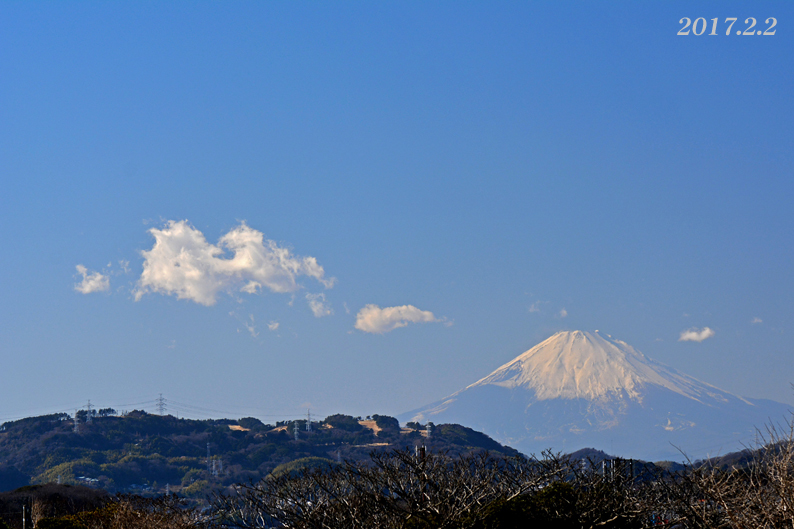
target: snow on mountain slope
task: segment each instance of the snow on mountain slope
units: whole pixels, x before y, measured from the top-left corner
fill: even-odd
[[[558,398],[569,399],[582,398],[592,400],[616,397],[624,390],[631,400],[642,401],[642,387],[651,384],[663,387],[681,395],[698,400],[723,399],[723,391],[682,374],[649,359],[626,343],[601,334],[578,331],[557,333],[469,387],[492,384],[508,388],[520,387],[533,390],[538,400]]]
[[[651,459],[683,459],[682,450],[689,456],[695,457],[741,447],[741,442],[751,442],[755,431],[771,421],[778,423],[788,418],[788,406],[779,403],[745,399],[710,385],[649,359],[626,343],[599,332],[570,331],[557,333],[476,382],[444,399],[400,416],[401,421],[457,422],[479,430],[526,453],[536,453],[547,448],[568,451],[590,446],[621,456]]]

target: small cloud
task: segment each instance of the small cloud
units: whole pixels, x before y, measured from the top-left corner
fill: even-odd
[[[257,338],[259,335],[259,333],[256,328],[253,314],[252,314],[250,315],[249,316],[249,321],[244,322],[244,324],[248,331],[251,335],[253,338]]]
[[[560,318],[564,318],[567,317],[568,313],[566,309],[564,308],[562,308],[558,314]]]
[[[693,327],[687,330],[681,332],[680,336],[678,341],[688,341],[701,342],[715,335],[714,331],[708,327],[706,327],[699,329]]]
[[[83,294],[88,294],[96,292],[108,291],[110,288],[110,284],[109,277],[95,271],[89,271],[86,267],[79,263],[76,267],[77,272],[82,276],[82,280],[80,283],[73,285],[75,290]]]
[[[261,291],[261,283],[254,281],[250,281],[239,290],[249,294],[255,294],[259,288]]]
[[[392,331],[397,328],[404,327],[409,323],[440,322],[447,321],[444,319],[437,319],[431,311],[423,311],[412,305],[407,305],[381,308],[374,304],[368,304],[358,312],[356,319],[355,328],[364,332],[381,334]]]
[[[541,302],[537,301],[530,305],[531,306],[527,310],[531,313],[537,313],[541,311],[540,306]]]
[[[763,322],[763,320],[762,319],[758,317],[754,317],[751,321],[751,324],[759,324]]]
[[[351,311],[350,310],[346,303],[347,302],[343,302],[343,306],[345,310],[346,314],[350,314]]]
[[[270,321],[267,326],[270,331],[275,331],[279,329],[280,323],[276,321]]]
[[[333,311],[326,302],[325,295],[324,293],[314,294],[307,293],[306,298],[311,309],[315,317],[319,318],[325,316],[332,315]]]
[[[121,271],[117,273],[126,274],[128,274],[131,270],[129,267],[129,261],[125,260],[119,260],[118,263],[121,270]]]
[[[176,340],[172,340],[170,344],[166,347],[169,349],[175,349],[176,347]]]

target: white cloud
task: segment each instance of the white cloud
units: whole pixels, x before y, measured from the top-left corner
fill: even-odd
[[[255,294],[259,288],[261,291],[261,283],[254,281],[249,281],[247,284],[240,288],[240,291],[250,294]]]
[[[751,321],[751,324],[759,324],[763,322],[763,320],[762,319],[758,317],[754,317]]]
[[[140,252],[144,258],[143,269],[135,294],[136,301],[149,292],[172,295],[208,306],[213,305],[219,292],[237,290],[251,294],[264,288],[277,293],[291,293],[301,288],[296,280],[299,275],[313,278],[328,288],[334,287],[335,278],[326,279],[324,270],[314,257],[298,257],[272,240],[265,240],[262,232],[251,228],[243,223],[220,238],[218,245],[208,243],[203,234],[186,221],[168,221],[162,229],[154,228],[148,230],[156,240],[151,250]]]
[[[680,336],[678,341],[690,341],[701,342],[715,335],[714,331],[708,327],[698,329],[694,327],[681,332]]]
[[[73,285],[75,290],[83,294],[89,294],[95,292],[106,291],[110,289],[110,284],[109,277],[95,271],[89,271],[86,267],[79,263],[76,267],[77,272],[82,275],[82,280],[80,283]]]
[[[541,302],[539,301],[535,301],[537,302],[532,303],[529,308],[528,311],[531,313],[536,313],[541,311],[540,306]]]
[[[325,294],[321,293],[317,294],[306,293],[306,298],[311,309],[315,317],[321,317],[333,314],[333,311],[327,303],[326,304]]]
[[[568,313],[566,309],[564,308],[562,308],[558,314],[560,318],[564,318],[567,317]]]
[[[259,336],[259,332],[257,330],[255,324],[254,317],[251,313],[249,316],[250,323],[249,321],[244,322],[244,324],[247,329],[253,338],[257,338]]]
[[[280,323],[276,321],[271,321],[267,326],[270,331],[275,331],[279,329]]]
[[[412,305],[407,305],[381,308],[374,304],[368,304],[358,312],[356,319],[355,328],[365,332],[382,334],[407,325],[409,323],[432,322],[446,321],[443,319],[438,319],[429,311],[423,311]]]

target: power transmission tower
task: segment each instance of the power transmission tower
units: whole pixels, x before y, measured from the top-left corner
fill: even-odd
[[[74,416],[74,433],[79,433],[79,422],[78,413],[77,415],[78,410],[76,408]]]
[[[87,411],[86,420],[87,423],[91,422],[92,418],[92,406],[89,398],[86,408]]]
[[[294,429],[294,439],[297,441],[299,438],[299,426],[297,421],[295,421],[293,431]]]
[[[158,398],[157,401],[156,408],[158,412],[158,414],[162,416],[165,414],[166,408],[165,400],[162,395],[162,393],[160,393]]]
[[[210,468],[210,444],[208,441],[207,446],[207,468],[208,474],[211,473]]]
[[[310,409],[307,408],[307,415],[306,430],[307,432],[311,432],[311,416]]]

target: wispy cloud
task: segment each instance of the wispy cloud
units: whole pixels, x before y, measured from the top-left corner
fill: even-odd
[[[333,314],[333,312],[326,300],[324,293],[312,294],[307,292],[306,297],[310,308],[315,317],[321,317]]]
[[[559,312],[558,314],[560,318],[564,318],[568,316],[568,311],[564,308],[562,308]]]
[[[381,308],[377,305],[373,304],[368,304],[359,311],[356,318],[355,328],[364,332],[382,334],[401,327],[405,327],[409,323],[442,322],[446,319],[437,319],[431,311],[423,311],[412,305],[407,305]]]
[[[109,277],[98,272],[94,271],[89,271],[86,267],[81,264],[76,265],[77,272],[82,276],[81,282],[74,285],[75,290],[83,294],[88,294],[96,292],[108,291],[110,288],[110,282]]]
[[[695,327],[682,331],[678,341],[688,341],[701,342],[715,335],[714,331],[708,327],[703,327],[702,329],[694,328]]]
[[[532,303],[528,309],[529,313],[537,313],[541,311],[540,307],[541,303],[540,301],[535,301],[537,302]]]
[[[246,328],[253,338],[257,338],[259,336],[259,332],[258,332],[255,324],[255,320],[253,314],[250,314],[248,320],[244,322]]]
[[[278,293],[291,293],[301,288],[297,281],[298,276],[312,277],[328,289],[334,286],[335,278],[326,279],[324,270],[314,257],[298,257],[272,240],[266,240],[262,232],[251,228],[243,223],[222,236],[216,246],[207,242],[202,232],[190,225],[187,220],[177,221],[171,220],[163,227],[148,230],[156,241],[150,250],[141,252],[144,259],[143,270],[135,292],[136,301],[148,293],[175,295],[180,299],[186,299],[208,306],[215,304],[219,292],[235,290],[250,294],[266,289]]]
[[[758,317],[754,317],[751,321],[751,324],[759,324],[763,322],[763,320],[762,319]]]
[[[120,274],[128,274],[131,270],[129,267],[129,261],[125,260],[120,260],[118,261],[119,267],[122,269],[116,273]]]
[[[271,321],[267,326],[270,331],[275,331],[279,329],[280,323],[276,321]]]

